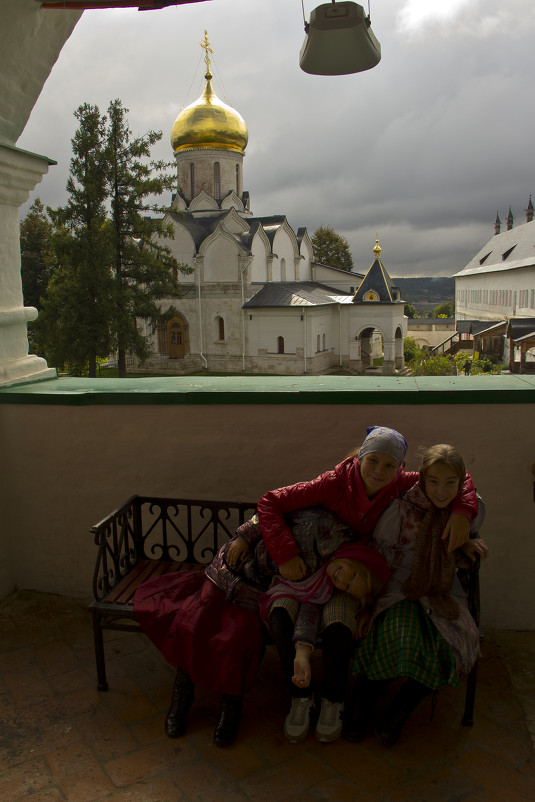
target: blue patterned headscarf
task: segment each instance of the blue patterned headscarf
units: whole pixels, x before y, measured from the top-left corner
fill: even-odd
[[[377,452],[387,454],[396,460],[398,467],[402,465],[408,446],[406,440],[400,433],[393,429],[381,426],[372,426],[367,428],[367,435],[359,451],[359,459],[367,454]]]

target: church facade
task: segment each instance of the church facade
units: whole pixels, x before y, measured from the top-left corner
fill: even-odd
[[[205,370],[223,372],[286,375],[322,374],[338,370],[359,374],[372,370],[374,357],[384,355],[382,373],[393,374],[403,368],[403,341],[407,331],[403,301],[380,259],[381,249],[376,241],[373,261],[366,275],[335,268],[315,262],[310,236],[304,227],[294,231],[284,215],[255,217],[250,208],[249,194],[243,188],[243,162],[248,139],[247,125],[237,111],[221,101],[214,93],[211,82],[209,44],[205,38],[206,61],[205,88],[200,98],[181,112],[172,127],[171,140],[177,167],[177,191],[166,219],[174,228],[174,239],[164,241],[179,262],[191,268],[191,272],[180,276],[181,296],[160,301],[166,319],[152,335],[153,353],[142,369],[164,373],[183,374]]]

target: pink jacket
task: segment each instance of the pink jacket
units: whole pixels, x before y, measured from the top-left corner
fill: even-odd
[[[350,457],[315,479],[270,491],[258,501],[257,510],[261,531],[269,552],[276,564],[280,565],[299,555],[299,549],[284,519],[285,514],[304,507],[322,506],[330,510],[358,533],[360,539],[369,540],[381,515],[388,506],[418,481],[419,473],[401,471],[393,482],[384,488],[372,499],[368,499],[360,474],[357,457]],[[478,513],[477,495],[469,474],[453,507],[453,512],[464,514],[470,521]]]

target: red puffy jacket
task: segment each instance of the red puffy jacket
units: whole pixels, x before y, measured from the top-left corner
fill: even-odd
[[[340,517],[342,521],[354,529],[364,541],[369,539],[380,516],[391,503],[418,481],[420,473],[401,471],[397,478],[383,489],[372,499],[367,497],[358,466],[358,457],[351,457],[315,479],[270,491],[258,501],[257,510],[262,534],[271,555],[278,566],[299,555],[299,549],[284,519],[285,514],[298,509],[320,505],[330,510]],[[465,482],[452,505],[452,512],[463,514],[471,520],[477,513],[477,496],[471,477],[467,474]]]

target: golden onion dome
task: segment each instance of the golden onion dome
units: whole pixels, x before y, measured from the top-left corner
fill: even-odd
[[[171,135],[171,143],[175,153],[190,148],[215,148],[234,151],[244,152],[248,141],[248,133],[246,125],[242,117],[237,111],[220,100],[215,94],[211,85],[211,74],[208,70],[205,75],[207,84],[204,91],[200,98],[181,111],[173,125]]]
[[[374,248],[373,249],[374,254],[377,259],[380,257],[382,249],[381,248],[379,244],[378,233],[376,235],[376,243]]]

